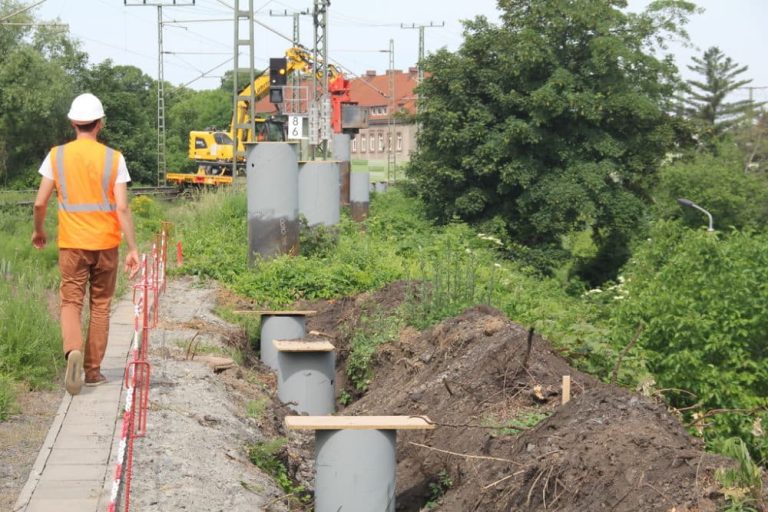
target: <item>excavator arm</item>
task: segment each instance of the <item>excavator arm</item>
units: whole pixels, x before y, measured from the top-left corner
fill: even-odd
[[[204,175],[226,173],[233,159],[243,160],[244,142],[255,142],[261,140],[283,140],[275,132],[282,128],[275,121],[256,118],[254,122],[256,130],[235,127],[249,125],[249,100],[241,99],[237,103],[228,132],[207,130],[190,132],[189,141],[189,158],[198,162]],[[367,127],[367,110],[359,108],[355,103],[350,101],[349,82],[336,66],[328,63],[329,89],[331,100],[331,122],[334,133],[355,132],[362,124],[344,126],[344,111],[356,109],[364,114],[351,117],[363,120]],[[313,74],[319,79],[324,71],[322,62],[315,62],[312,53],[299,46],[286,49],[286,74],[298,73]],[[271,85],[270,72],[267,70],[239,92],[241,97],[252,97],[256,102],[268,93]],[[237,139],[237,151],[233,151],[233,141]]]

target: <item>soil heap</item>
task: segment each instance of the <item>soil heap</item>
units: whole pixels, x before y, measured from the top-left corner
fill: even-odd
[[[381,346],[376,356],[374,377],[366,394],[340,413],[348,415],[425,415],[438,425],[433,431],[405,431],[398,433],[397,508],[404,511],[434,510],[457,511],[586,511],[607,510],[633,512],[654,511],[714,511],[723,500],[713,477],[716,468],[730,465],[728,459],[705,453],[699,440],[690,436],[659,401],[601,382],[571,367],[547,341],[510,321],[500,311],[480,305],[423,332],[405,329],[397,342]],[[325,303],[302,304],[319,312],[308,321],[308,327],[334,337],[339,357],[338,382],[342,384],[351,323],[372,308],[392,309],[402,302],[405,284],[396,283],[374,294]],[[312,437],[298,437],[303,446],[294,453],[293,467],[299,476],[311,474]],[[571,376],[573,400],[561,406],[561,384],[563,375]]]

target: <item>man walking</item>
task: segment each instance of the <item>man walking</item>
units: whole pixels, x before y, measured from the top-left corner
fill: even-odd
[[[35,248],[42,249],[47,241],[44,225],[48,201],[55,187],[58,199],[58,236],[61,304],[60,317],[64,352],[67,362],[65,386],[70,395],[78,395],[82,386],[84,369],[86,386],[96,386],[107,381],[99,369],[107,347],[111,299],[115,291],[121,234],[125,236],[128,248],[125,260],[125,269],[132,277],[140,269],[132,218],[128,203],[127,184],[130,180],[125,161],[121,153],[98,142],[97,136],[103,127],[104,110],[100,100],[92,94],[87,93],[74,98],[68,115],[76,135],[75,140],[51,150],[40,167],[42,178],[34,205],[34,231],[31,239]],[[86,286],[90,286],[90,320],[84,350],[81,330],[81,316]]]

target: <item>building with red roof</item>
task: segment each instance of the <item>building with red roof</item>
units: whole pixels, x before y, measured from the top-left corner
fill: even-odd
[[[351,155],[353,159],[387,162],[390,157],[397,163],[408,162],[410,154],[416,147],[416,127],[414,120],[416,109],[416,96],[414,89],[417,84],[417,68],[412,68],[405,72],[395,69],[392,81],[389,72],[378,76],[375,71],[367,71],[364,76],[350,81],[350,95],[352,100],[369,109],[369,127],[361,130],[352,142]],[[388,90],[394,85],[394,95]]]
[[[369,127],[361,130],[352,138],[351,155],[352,160],[366,160],[370,163],[387,165],[390,160],[398,165],[408,161],[410,154],[416,147],[416,126],[414,120],[416,109],[416,95],[414,91],[417,84],[417,69],[413,67],[406,72],[395,70],[390,81],[390,72],[380,75],[371,69],[360,77],[349,79],[350,95],[351,101],[369,109]],[[271,103],[268,96],[258,100],[255,111],[268,114],[279,113],[278,107]],[[302,100],[300,110],[306,110],[306,102]],[[303,81],[301,87],[312,85]],[[394,94],[390,94],[390,87],[394,87]],[[300,95],[306,98],[306,92]]]

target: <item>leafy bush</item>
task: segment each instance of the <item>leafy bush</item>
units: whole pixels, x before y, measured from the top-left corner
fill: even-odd
[[[252,463],[273,477],[274,477],[276,482],[288,496],[293,495],[297,496],[300,503],[307,503],[311,498],[303,486],[295,484],[290,477],[286,466],[279,454],[287,443],[287,439],[283,437],[256,443],[248,447],[249,458]]]
[[[362,314],[352,327],[353,331],[347,334],[350,336],[349,353],[347,358],[346,373],[357,395],[366,391],[373,376],[372,364],[378,346],[396,340],[403,323],[396,314],[388,315],[375,311],[371,311]]]
[[[707,219],[703,213],[693,209],[682,207],[676,203],[676,198],[687,198],[712,213],[715,228],[726,232],[731,228],[757,227],[762,228],[768,220],[768,181],[764,175],[759,175],[743,172],[743,157],[734,146],[723,143],[719,147],[718,154],[704,153],[697,153],[662,168],[660,183],[656,190],[656,212],[659,217],[669,219],[682,219],[688,227],[699,228],[706,225]]]
[[[768,295],[768,235],[734,231],[728,236],[687,229],[678,222],[660,221],[653,226],[650,239],[639,245],[627,269],[624,299],[616,301],[613,318],[614,334],[630,332],[639,325],[645,326],[638,344],[644,352],[649,367],[660,387],[686,390],[669,393],[669,400],[675,407],[689,407],[699,404],[706,409],[735,410],[730,414],[717,414],[709,417],[702,434],[713,448],[723,439],[736,435],[747,441],[762,461],[768,456],[768,443],[763,436],[752,433],[755,418],[768,419],[763,411],[768,404],[768,349],[765,343],[765,334],[768,330],[768,310],[765,299]]]
[[[164,213],[160,205],[151,197],[145,195],[132,198],[130,202],[130,207],[135,220],[137,236],[140,239],[148,238],[156,233],[160,231]]]
[[[410,266],[415,267],[411,272],[413,278],[403,310],[405,319],[409,324],[422,329],[434,324],[441,320],[458,314],[462,311],[479,303],[492,304],[496,270],[502,266],[494,261],[494,252],[488,249],[484,240],[497,240],[485,235],[479,237],[465,224],[454,223],[432,235],[428,247],[422,247],[412,256],[416,259]]]
[[[328,241],[324,242],[325,248],[308,256],[283,256],[261,261],[250,267],[246,263],[247,253],[246,202],[244,194],[234,191],[221,195],[217,201],[207,199],[196,205],[190,205],[190,211],[183,214],[179,229],[183,233],[185,258],[184,272],[210,277],[221,281],[235,291],[263,305],[272,307],[283,306],[299,299],[324,299],[357,293],[378,288],[403,276],[401,263],[390,246],[360,231],[349,223],[342,223],[340,229],[343,234],[333,248]]]

